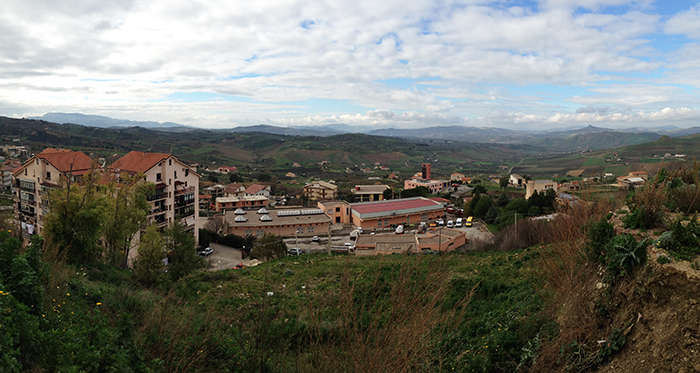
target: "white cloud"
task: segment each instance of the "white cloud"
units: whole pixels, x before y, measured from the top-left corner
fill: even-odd
[[[541,117],[551,122],[549,112],[556,111],[558,118],[577,117],[574,104],[589,106],[608,105],[634,111],[698,107],[697,92],[678,89],[671,84],[700,85],[696,68],[700,53],[694,43],[665,56],[650,43],[659,29],[696,38],[700,35],[698,6],[674,16],[663,25],[648,1],[600,0],[550,0],[531,7],[488,1],[380,1],[333,2],[316,0],[227,2],[171,0],[136,1],[31,1],[6,3],[0,18],[0,114],[22,116],[58,111],[129,115],[126,119],[169,121],[215,126],[261,122],[289,124],[343,120],[381,125],[414,126],[464,122],[466,118],[483,118],[481,122],[506,125]],[[246,98],[239,101],[201,102],[173,102],[165,98],[176,92],[210,92]],[[315,99],[335,100],[355,105],[332,115],[303,103]],[[580,88],[585,93],[539,94],[541,86]],[[391,79],[406,80],[404,85],[380,83]],[[663,77],[654,74],[660,68],[666,69]],[[610,6],[618,7],[614,13],[605,11]]]

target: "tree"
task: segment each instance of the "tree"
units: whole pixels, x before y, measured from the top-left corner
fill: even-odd
[[[496,206],[500,207],[504,207],[508,205],[510,203],[511,199],[508,195],[507,193],[502,193],[497,199],[495,202]]]
[[[493,202],[489,195],[482,195],[477,204],[475,205],[473,213],[474,216],[483,219],[490,208],[493,204]]]
[[[156,225],[150,225],[141,237],[141,241],[138,250],[138,256],[135,261],[134,266],[134,275],[139,282],[147,286],[152,286],[158,283],[163,275],[163,270],[164,266],[162,260],[166,258],[166,254],[164,250],[164,242],[163,237],[157,229]]]
[[[146,224],[146,218],[150,207],[147,200],[147,196],[153,194],[154,184],[143,182],[143,175],[135,175],[121,174],[119,182],[111,182],[106,193],[113,198],[108,198],[109,203],[107,219],[104,229],[104,238],[109,262],[113,265],[127,268],[127,262],[132,240],[141,227]]]
[[[227,224],[224,215],[216,215],[208,220],[204,227],[205,229],[218,235],[226,233]]]
[[[401,191],[401,198],[420,197],[420,196],[425,197],[427,197],[431,195],[430,191],[427,187],[421,186],[418,187]]]
[[[102,247],[98,244],[102,234],[102,229],[107,219],[109,202],[105,194],[98,191],[97,174],[89,173],[83,176],[85,183],[81,185],[71,185],[70,180],[65,187],[56,189],[48,194],[52,212],[45,218],[45,236],[48,242],[57,250],[57,254],[64,257],[68,262],[73,263],[99,262],[102,258]]]
[[[478,193],[474,195],[474,196],[469,203],[466,213],[467,216],[470,216],[474,215],[474,211],[476,206],[481,198],[481,194]]]
[[[204,263],[203,259],[196,255],[195,248],[195,243],[194,236],[185,230],[185,226],[177,221],[167,227],[164,234],[165,248],[171,261],[169,273],[174,282],[187,275],[196,269],[204,267]]]
[[[483,194],[487,193],[487,189],[482,185],[480,184],[475,186],[474,185],[472,192],[473,195],[482,194]]]
[[[510,178],[508,176],[504,176],[500,178],[499,183],[499,184],[503,191],[508,186],[510,182]]]
[[[243,178],[237,173],[231,173],[229,176],[229,180],[231,183],[242,182],[243,180]]]
[[[268,234],[258,239],[257,239],[253,246],[251,253],[251,257],[265,260],[277,258],[286,255],[286,246],[281,237],[272,234]]]
[[[500,212],[500,211],[496,204],[492,204],[491,206],[485,215],[484,218],[485,221],[490,224],[497,224]]]
[[[262,173],[264,174],[259,174],[257,178],[259,182],[270,182],[272,179],[271,175]]]
[[[393,197],[393,190],[390,188],[388,188],[383,191],[383,198],[386,200],[392,199]]]

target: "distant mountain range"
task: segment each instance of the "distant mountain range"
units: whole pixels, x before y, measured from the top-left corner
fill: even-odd
[[[77,113],[48,113],[40,117],[32,117],[27,119],[42,120],[55,123],[64,124],[77,124],[85,126],[103,128],[134,127],[139,127],[157,130],[174,131],[191,130],[195,128],[171,122],[135,121],[116,119],[104,116],[94,115],[88,115]]]
[[[281,127],[262,124],[258,125],[209,130],[214,132],[229,133],[248,133],[257,132],[288,136],[315,136],[324,137],[350,133],[358,133],[376,136],[404,138],[413,140],[420,139],[426,141],[452,141],[484,143],[522,144],[545,147],[554,150],[602,149],[643,143],[656,140],[663,135],[675,138],[700,133],[700,127],[694,127],[681,129],[673,126],[665,126],[652,129],[646,128],[629,128],[616,130],[592,126],[544,131],[519,131],[499,128],[452,126],[442,126],[413,129],[360,127],[340,123],[321,126],[291,127]],[[186,132],[200,129],[170,122],[134,121],[117,119],[96,115],[87,115],[76,113],[50,113],[38,118],[29,118],[64,124],[69,123],[93,127],[106,128],[140,127],[162,132]]]

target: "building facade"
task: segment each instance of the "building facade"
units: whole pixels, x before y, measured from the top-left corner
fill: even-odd
[[[337,191],[338,187],[334,184],[323,181],[317,181],[312,183],[306,184],[303,188],[303,194],[307,196],[310,200],[332,200],[337,199]]]
[[[234,234],[245,237],[248,236],[262,237],[267,234],[272,234],[283,237],[305,237],[317,235],[330,235],[330,230],[331,218],[320,209],[285,209],[268,211],[267,209],[262,208],[257,211],[247,211],[241,210],[225,212],[225,218],[228,228],[228,234]]]
[[[408,198],[373,202],[355,203],[351,204],[351,211],[352,215],[351,220],[354,226],[369,230],[376,229],[387,229],[398,224],[416,224],[437,219],[443,215],[443,206],[441,203],[422,197]]]
[[[82,152],[63,149],[48,148],[43,151],[31,157],[21,166],[12,173],[12,184],[15,225],[21,227],[22,235],[26,237],[32,234],[42,234],[44,226],[44,216],[50,213],[48,192],[56,188],[65,186],[68,182],[80,182],[84,175],[99,168],[98,164]]]
[[[155,192],[147,198],[152,208],[147,216],[147,224],[156,224],[160,229],[174,222],[180,222],[185,226],[187,231],[192,232],[197,242],[199,232],[196,219],[199,215],[199,175],[188,165],[182,162],[176,157],[171,154],[159,153],[151,153],[132,151],[116,161],[109,168],[110,172],[117,174],[122,173],[132,174],[143,173],[145,181],[155,183]]]
[[[355,255],[381,255],[398,253],[402,254],[410,252],[418,252],[427,250],[440,251],[452,251],[465,245],[467,241],[465,233],[458,230],[446,228],[442,228],[424,234],[384,235],[374,235],[362,234],[358,236],[355,246]]]
[[[254,209],[267,208],[269,203],[268,197],[255,195],[253,196],[227,197],[218,197],[215,201],[215,211],[220,212],[233,211],[239,209],[250,210]]]
[[[451,186],[449,181],[445,180],[416,179],[410,180],[404,180],[404,190],[412,189],[418,187],[425,187],[433,194],[439,194],[446,190]]]
[[[365,202],[380,201],[384,200],[384,191],[391,188],[386,185],[355,185],[353,192],[355,196],[354,202]]]
[[[338,223],[347,224],[351,223],[351,211],[350,204],[345,201],[317,201],[317,207],[322,210],[330,217],[332,222],[337,224]]]
[[[528,180],[526,184],[526,192],[525,199],[529,199],[534,193],[536,191],[539,193],[543,193],[552,188],[556,194],[558,189],[558,185],[556,181],[548,180]]]

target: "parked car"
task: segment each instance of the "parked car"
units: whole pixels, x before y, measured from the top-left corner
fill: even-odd
[[[462,227],[463,225],[463,218],[459,217],[460,218],[457,218],[455,223],[455,227]]]
[[[471,227],[473,222],[473,217],[471,216],[469,216],[466,221],[465,224],[466,227]]]
[[[242,263],[240,263],[233,267],[234,271],[236,269],[242,269],[247,267]]]
[[[287,250],[287,255],[302,255],[303,253],[302,249],[298,248],[292,248]]]
[[[313,236],[312,239],[313,242],[319,242],[320,240],[318,236]]]
[[[444,224],[444,220],[441,219],[437,221],[437,225],[440,227],[444,227],[445,223]]]
[[[355,248],[355,247],[352,243],[346,242],[345,244],[344,242],[344,247],[349,250],[351,250]]]
[[[453,214],[457,211],[456,210],[454,207],[446,207],[445,211],[448,213]]]
[[[196,254],[202,257],[212,255],[214,251],[213,248],[209,247],[206,248],[198,253]]]
[[[462,209],[457,209],[455,213],[455,215],[459,216],[463,216],[464,214],[464,210]]]
[[[446,227],[449,228],[453,228],[454,226],[454,222],[451,220],[450,219],[447,223]]]

